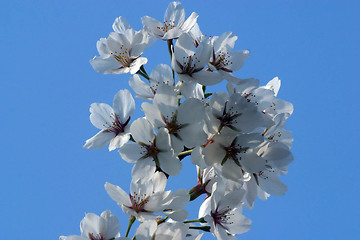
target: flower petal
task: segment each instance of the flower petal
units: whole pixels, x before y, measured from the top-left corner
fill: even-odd
[[[122,158],[126,161],[130,163],[133,163],[137,161],[144,156],[145,152],[146,153],[143,146],[139,145],[138,143],[130,142],[129,143],[125,143],[120,149],[119,152]]]
[[[184,64],[184,59],[186,59],[193,55],[195,53],[193,49],[194,49],[194,46],[193,41],[189,34],[183,33],[178,39],[175,45],[174,50],[174,54],[176,59],[180,64]]]
[[[136,163],[133,167],[132,170],[132,177],[133,181],[140,180],[141,180],[142,183],[150,180],[153,176],[155,172],[156,168],[155,162],[154,162],[152,158],[144,158],[146,159],[141,159],[138,161]]]
[[[121,17],[116,18],[112,26],[112,27],[115,32],[125,34],[127,30],[133,30],[133,29],[130,25],[126,20],[124,17],[120,16]]]
[[[222,36],[217,37],[215,41],[214,42],[214,51],[216,55],[220,54],[220,51],[224,52],[228,51],[229,53],[233,48],[238,37],[233,33],[231,32],[226,32],[221,35]]]
[[[160,167],[163,171],[171,176],[177,176],[180,172],[182,168],[182,164],[179,159],[174,153],[173,151],[169,151],[167,152],[161,152],[158,154],[158,158],[160,166]]]
[[[260,188],[266,192],[272,195],[276,195],[279,196],[284,195],[287,190],[287,186],[274,174],[269,172],[267,172],[258,177],[259,185]]]
[[[148,144],[153,142],[155,137],[155,132],[152,125],[149,121],[144,118],[139,118],[132,123],[130,127],[130,131],[135,141],[139,143]]]
[[[115,215],[111,214],[110,210],[107,210],[102,213],[100,217],[101,217],[101,222],[103,222],[102,232],[105,239],[109,239],[114,238],[121,235],[119,234],[120,230],[120,225],[118,219]]]
[[[141,98],[145,100],[152,100],[154,96],[154,94],[149,85],[140,79],[140,77],[136,74],[132,76],[129,81],[129,86],[134,90],[136,94],[135,97]]]
[[[154,98],[154,104],[161,112],[161,113],[166,120],[167,121],[171,121],[172,118],[175,114],[178,107],[178,101],[177,94],[174,90],[174,86],[162,85],[158,90]]]
[[[91,111],[90,119],[91,123],[96,127],[100,129],[107,129],[111,126],[112,126],[114,112],[112,108],[107,104],[103,103],[92,103],[90,107],[90,113]]]
[[[174,84],[174,80],[172,74],[172,70],[170,66],[165,64],[158,64],[153,70],[150,75],[150,83],[154,90],[156,91],[160,85],[161,84],[163,83],[168,85],[172,85]]]
[[[109,151],[112,151],[118,148],[121,148],[124,144],[128,142],[130,138],[130,133],[126,133],[124,134],[120,134],[116,136],[112,139],[111,140],[109,146]]]
[[[188,123],[189,124],[196,123],[200,122],[203,118],[205,113],[205,107],[201,101],[197,99],[191,98],[186,100],[179,106],[178,111],[177,119],[180,124],[184,124]]]
[[[155,19],[148,16],[145,16],[141,18],[142,22],[143,25],[145,30],[151,35],[158,38],[162,38],[164,34],[165,33],[161,30],[163,27],[163,23],[162,23]]]
[[[109,196],[121,206],[122,205],[131,206],[131,201],[130,203],[129,195],[121,188],[120,187],[107,182],[105,184],[105,188]]]
[[[146,60],[148,59],[144,57],[140,57],[138,58],[133,61],[132,62],[129,67],[130,69],[130,73],[132,74],[136,74],[139,70],[142,65],[146,64],[148,60]]]
[[[184,32],[188,32],[193,28],[196,23],[198,16],[198,14],[194,12],[187,18],[187,19],[183,24],[181,27],[182,31]]]
[[[146,119],[150,121],[156,128],[160,128],[165,126],[164,119],[163,121],[162,116],[160,110],[155,106],[154,105],[147,102],[145,102],[141,105],[146,117]]]
[[[248,50],[244,50],[242,51],[235,51],[230,53],[229,61],[232,62],[230,66],[227,68],[229,68],[233,71],[239,70],[243,65],[246,59],[250,56],[250,52]]]
[[[86,237],[90,235],[88,234],[92,234],[96,235],[101,233],[100,226],[100,217],[97,215],[93,213],[87,213],[81,222],[80,225],[81,232],[83,237]]]
[[[185,12],[183,7],[181,3],[179,2],[172,2],[169,4],[164,16],[164,22],[170,24],[174,24],[175,26],[182,25],[185,19]]]
[[[203,130],[200,125],[195,124],[191,124],[187,126],[182,128],[181,129],[179,133],[180,137],[183,139],[183,143],[186,147],[191,148],[193,148],[200,145],[205,144],[207,140],[207,136]]]
[[[90,63],[95,71],[99,73],[106,74],[110,74],[114,73],[114,69],[118,69],[122,66],[111,56],[101,57],[95,56],[94,58],[90,60]]]
[[[197,81],[195,82],[202,84],[200,85],[209,86],[214,85],[221,82],[223,79],[223,78],[220,74],[216,72],[204,71],[199,71],[201,72],[197,72],[192,75],[193,81]],[[178,76],[180,77],[180,73]]]
[[[96,135],[91,138],[87,140],[83,147],[89,149],[99,149],[104,147],[108,145],[110,142],[115,136],[116,135],[112,132],[106,131],[107,130],[103,130],[99,132]]]
[[[115,114],[116,113],[119,118],[120,122],[124,124],[134,112],[135,110],[135,102],[129,90],[125,89],[124,90],[120,90],[114,97],[113,104]]]

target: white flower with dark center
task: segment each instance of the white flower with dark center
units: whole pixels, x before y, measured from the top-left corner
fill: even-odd
[[[210,69],[214,71],[218,71],[222,76],[224,78],[229,81],[233,83],[240,83],[246,81],[246,79],[239,79],[232,75],[232,72],[238,70],[243,66],[244,62],[249,56],[250,54],[248,50],[240,51],[232,51],[233,47],[237,38],[232,32],[227,32],[218,37],[212,37],[211,40],[213,48],[209,64]]]
[[[105,211],[99,216],[93,213],[89,213],[85,215],[84,219],[80,223],[81,236],[76,235],[64,236],[60,236],[59,240],[121,240],[126,238],[120,237],[120,225],[118,220],[116,216],[111,214],[110,210]]]
[[[229,97],[224,93],[214,93],[211,98],[209,102],[209,108],[207,108],[206,116],[205,120],[208,131],[212,133],[216,133],[223,128],[228,128],[238,132],[250,132],[256,128],[266,126],[270,120],[264,117],[262,113],[258,110],[255,104],[247,102],[240,94],[233,94]]]
[[[179,218],[183,220],[184,211],[182,208],[189,202],[189,196],[186,191],[179,190],[174,193],[170,191],[165,191],[164,192],[167,180],[165,175],[160,172],[156,172],[153,176],[145,181],[142,179],[133,179],[131,183],[130,194],[128,194],[118,186],[113,185],[109,183],[105,183],[105,188],[110,197],[119,205],[126,214],[135,216],[139,221],[150,220],[154,220],[158,217],[154,213],[164,213],[165,215],[170,211],[172,211],[169,217]],[[187,213],[185,217],[186,219]]]
[[[129,73],[134,74],[139,71],[141,66],[147,63],[147,59],[141,56],[147,47],[154,43],[154,38],[150,37],[145,30],[135,31],[126,21],[123,17],[118,17],[115,21],[113,25],[114,32],[110,33],[108,38],[101,38],[97,43],[97,48],[100,56],[95,56],[90,62],[93,67],[97,72],[107,74],[116,74]]]
[[[173,86],[165,86],[165,85],[158,89],[157,93],[154,98],[153,104],[143,102],[142,107],[147,119],[158,129],[165,128],[168,130],[171,138],[171,145],[176,153],[183,151],[184,147],[191,148],[206,142],[207,138],[206,134],[203,131],[198,123],[203,119],[205,108],[200,100],[192,98],[187,99],[179,105],[177,94]]]
[[[266,168],[258,172],[250,173],[251,178],[249,181],[245,181],[243,186],[246,191],[245,199],[246,207],[251,209],[257,196],[261,199],[265,200],[271,195],[277,195],[279,196],[284,195],[287,190],[287,186],[280,180],[279,176],[287,174],[289,165],[293,160],[293,156],[289,150],[288,146],[283,143],[279,142],[271,142],[262,147],[258,152],[261,156],[266,162]]]
[[[214,138],[213,142],[205,147],[203,151],[205,161],[208,166],[213,166],[216,172],[221,176],[236,182],[244,180],[244,176],[246,173],[256,173],[266,169],[266,160],[258,155],[256,150],[264,141],[263,137],[259,134],[255,133],[249,134],[240,134],[226,133],[224,132]]]
[[[244,189],[246,189],[246,197],[248,208],[252,208],[255,200],[257,196],[262,200],[266,200],[270,195],[283,196],[288,189],[286,185],[280,180],[278,173],[270,168],[264,170],[257,173],[253,173],[249,181],[244,182]]]
[[[163,23],[162,23],[155,19],[148,16],[142,17],[142,23],[145,29],[150,35],[154,36],[159,39],[168,40],[178,38],[182,33],[187,32],[193,27],[196,22],[198,16],[199,15],[193,12],[185,22],[185,12],[183,7],[180,2],[171,2],[168,7],[165,14]]]
[[[107,104],[103,103],[93,103],[90,108],[91,115],[90,116],[90,120],[93,125],[102,130],[91,138],[86,141],[84,148],[92,149],[96,149],[104,147],[109,144],[109,151],[119,148],[127,142],[130,138],[130,125],[129,127],[130,116],[134,113],[135,107],[135,102],[130,92],[126,90],[120,90],[114,97],[113,104],[113,108]]]
[[[287,114],[283,113],[280,114],[276,115],[274,118],[274,125],[269,128],[265,129],[264,133],[263,131],[264,138],[270,142],[276,143],[279,142],[284,144],[289,148],[291,148],[293,140],[292,134],[291,132],[284,129],[286,123],[285,121],[287,117]]]
[[[176,43],[174,48],[174,52],[172,56],[172,67],[178,74],[179,79],[185,83],[190,84],[199,83],[207,86],[216,84],[222,81],[223,78],[216,72],[208,71],[203,70],[209,61],[211,53],[211,45],[207,39],[199,43],[199,45],[194,52],[194,47],[193,40],[188,34],[184,33],[179,38]]]
[[[260,87],[256,84],[257,85],[248,85],[242,84],[235,87],[236,93],[241,94],[250,104],[250,102],[256,105],[259,111],[271,118],[275,117],[277,114],[286,113],[285,117],[288,118],[292,114],[293,110],[293,105],[286,101],[276,98],[278,92],[281,84],[281,82],[276,76],[265,86]]]
[[[154,97],[156,93],[158,88],[163,85],[167,85],[171,86],[174,85],[174,81],[171,67],[165,64],[160,64],[156,66],[152,72],[149,77],[149,81],[150,85],[141,80],[139,76],[136,74],[131,77],[129,81],[129,83],[130,87],[134,90],[136,94],[135,97],[141,98],[147,100],[152,100]]]
[[[174,176],[179,174],[182,167],[182,165],[179,159],[175,154],[171,146],[170,135],[166,129],[159,129],[156,136],[153,125],[145,118],[141,118],[136,120],[131,124],[130,131],[135,142],[128,142],[118,151],[124,160],[130,163],[135,163],[132,172],[133,178],[140,178],[144,176],[144,174],[153,174],[157,168],[169,175]],[[147,168],[147,171],[142,170]]]
[[[210,224],[210,230],[217,239],[222,240],[233,239],[232,235],[244,233],[251,229],[251,221],[242,214],[242,203],[241,201],[244,195],[245,191],[240,189],[241,190],[236,190],[226,194],[224,194],[224,189],[217,187],[217,184],[214,184],[213,191],[210,198],[206,199],[201,206],[199,212],[199,217],[204,219],[209,226]]]

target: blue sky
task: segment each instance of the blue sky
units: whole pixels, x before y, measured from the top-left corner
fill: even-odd
[[[1,239],[57,239],[59,235],[79,234],[79,223],[86,212],[100,213],[108,208],[119,217],[124,235],[128,218],[107,194],[103,186],[106,181],[129,188],[131,165],[122,160],[116,151],[110,153],[105,149],[92,151],[81,148],[85,141],[98,131],[89,122],[89,105],[94,102],[112,103],[113,96],[120,89],[128,88],[129,75],[101,75],[95,72],[88,61],[97,54],[96,42],[99,38],[108,36],[115,18],[123,15],[136,30],[142,28],[140,17],[147,15],[161,20],[170,1],[78,1],[22,1],[13,0],[0,2],[0,23],[1,61],[0,99],[2,103],[0,147],[0,213]],[[281,178],[290,188],[284,197],[272,197],[264,202],[257,200],[254,209],[243,213],[254,221],[252,229],[238,239],[355,239],[358,233],[359,199],[359,159],[357,155],[359,130],[356,125],[359,121],[359,80],[360,4],[356,1],[249,1],[228,1],[220,6],[218,1],[182,1],[188,17],[192,11],[199,13],[198,23],[206,35],[218,35],[231,30],[239,37],[235,46],[236,50],[250,49],[252,55],[236,75],[244,78],[257,77],[263,85],[277,75],[282,81],[279,97],[293,103],[295,110],[285,129],[292,130],[295,141],[292,150],[295,160],[290,167],[289,174]],[[165,42],[158,41],[143,54],[149,58],[148,72],[159,63],[170,63]],[[195,183],[195,173],[191,164],[187,164],[180,177],[170,181],[170,188],[191,188]],[[142,116],[140,109],[141,101],[137,101],[137,111],[134,118]],[[197,215],[195,208],[189,208],[193,217]],[[179,185],[179,179],[184,179],[184,185]]]

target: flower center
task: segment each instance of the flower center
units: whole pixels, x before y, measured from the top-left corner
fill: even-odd
[[[176,60],[176,61],[178,65],[181,69],[181,74],[187,74],[191,76],[194,73],[201,71],[204,68],[202,67],[197,67],[197,64],[200,63],[200,59],[199,61],[197,57],[195,52],[194,55],[183,57],[182,63]]]
[[[148,212],[144,209],[146,204],[149,200],[149,196],[148,196],[145,194],[139,194],[135,192],[133,194],[129,194],[130,200],[133,206],[129,207],[138,213],[141,212]]]
[[[213,50],[213,61],[209,62],[218,70],[222,70],[227,72],[231,72],[233,71],[225,67],[231,64],[233,63],[229,60],[229,52],[222,52],[221,50],[218,56],[215,56],[215,52]]]
[[[175,21],[173,20],[166,20],[163,22],[163,26],[161,27],[157,27],[157,29],[162,30],[164,33],[174,28],[175,26],[176,28]]]
[[[239,161],[241,160],[241,158],[240,154],[242,153],[246,153],[248,147],[243,147],[239,144],[236,144],[236,142],[237,138],[235,138],[229,147],[224,147],[226,154],[221,164],[222,165],[229,159],[233,160],[239,167],[242,167]]]
[[[229,222],[230,216],[232,215],[234,215],[229,213],[231,209],[228,207],[224,208],[226,209],[218,210],[216,208],[215,212],[212,212],[211,210],[211,215],[213,219],[214,223],[214,225],[219,225],[225,229],[229,229],[224,225],[227,224],[232,224],[232,222]]]
[[[105,240],[102,234],[103,233],[100,233],[95,236],[94,235],[93,233],[89,233],[88,236],[90,240]]]
[[[115,58],[116,62],[117,61],[125,67],[129,67],[132,61],[131,57],[130,59],[130,54],[127,47],[126,49],[124,46],[125,45],[121,45],[119,52],[117,51],[109,53]]]
[[[155,141],[155,140],[152,142],[148,142],[151,144],[147,145],[142,143],[141,146],[142,149],[145,149],[141,152],[140,152],[143,156],[145,158],[153,158],[154,160],[156,159],[158,154],[160,151],[157,147]]]
[[[130,117],[127,119],[125,123],[121,123],[118,116],[114,113],[113,113],[111,117],[113,120],[113,121],[109,127],[108,127],[107,131],[115,133],[117,135],[123,133],[125,131],[125,127],[126,127],[130,120]]]
[[[236,118],[240,116],[242,114],[235,110],[234,112],[233,107],[230,107],[227,112],[227,103],[229,102],[226,102],[224,108],[223,113],[224,114],[219,117],[216,118],[221,121],[220,122],[221,127],[225,127],[234,128],[232,125],[237,123]]]
[[[163,120],[165,123],[165,127],[168,129],[169,133],[175,135],[177,138],[178,136],[178,131],[183,127],[182,125],[177,123],[177,110],[174,115],[171,118],[171,120],[169,120],[163,116],[162,115]]]

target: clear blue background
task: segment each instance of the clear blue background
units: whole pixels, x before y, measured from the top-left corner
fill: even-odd
[[[0,239],[58,239],[59,235],[79,234],[79,224],[86,211],[99,214],[108,208],[120,218],[124,235],[128,218],[107,194],[103,186],[106,180],[125,189],[129,187],[131,165],[124,162],[116,151],[110,153],[105,149],[93,151],[82,149],[84,142],[98,131],[89,121],[89,105],[94,102],[105,102],[111,104],[113,96],[119,89],[128,88],[129,75],[100,75],[93,70],[88,61],[97,54],[96,42],[99,38],[108,36],[114,19],[121,15],[136,29],[142,28],[140,17],[147,15],[162,20],[169,1],[78,1],[28,1],[2,0],[0,4],[0,99],[1,103],[0,126]],[[283,81],[279,97],[293,103],[295,108],[293,116],[289,119],[287,129],[292,131],[295,141],[292,149],[295,159],[288,174],[282,178],[290,189],[284,197],[272,197],[266,202],[257,200],[253,211],[243,211],[253,222],[253,228],[239,239],[359,239],[359,139],[359,80],[360,6],[358,1],[293,1],[234,1],[182,1],[188,17],[193,10],[199,14],[198,22],[203,32],[208,35],[219,35],[226,31],[232,31],[239,37],[234,50],[250,49],[252,55],[237,76],[259,78],[264,85],[276,75]],[[148,72],[159,63],[170,63],[165,42],[159,41],[143,54],[149,58]],[[195,169],[189,164],[185,164],[183,173],[169,183],[172,189],[183,187],[190,189],[195,183]],[[134,119],[143,115],[138,100]],[[193,219],[197,215],[195,207],[190,209]]]

